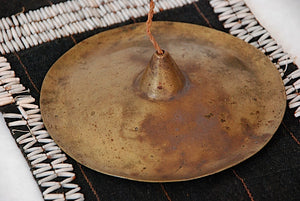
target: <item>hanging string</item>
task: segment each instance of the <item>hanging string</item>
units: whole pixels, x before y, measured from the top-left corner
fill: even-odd
[[[146,24],[147,29],[146,30],[150,40],[152,43],[158,54],[162,55],[163,53],[162,49],[159,46],[154,37],[151,33],[150,29],[152,24],[152,20],[154,11],[155,4],[154,4],[153,0],[150,0],[150,9],[148,14],[148,18]]]

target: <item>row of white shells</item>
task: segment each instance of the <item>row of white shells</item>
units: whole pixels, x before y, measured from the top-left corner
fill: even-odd
[[[32,47],[45,42],[51,41],[55,39],[72,35],[102,27],[105,27],[131,19],[147,15],[149,8],[149,0],[133,0],[129,1],[125,0],[74,0],[65,2],[51,5],[32,11],[21,13],[0,19],[0,53],[4,55],[12,52],[21,50]],[[170,1],[166,0],[157,0],[156,3],[155,12],[156,12],[181,6],[195,1],[197,0],[174,0]]]
[[[53,200],[57,201],[62,200],[70,200],[83,201],[84,197],[82,193],[80,193],[80,187],[72,182],[75,178],[72,165],[64,162],[68,159],[66,156],[51,138],[45,129],[44,126],[38,105],[34,104],[35,100],[28,92],[22,84],[20,84],[20,79],[15,77],[15,73],[11,70],[11,66],[4,57],[0,57],[0,106],[11,104],[15,104],[19,111],[19,113],[4,113],[3,115],[6,120],[10,119],[8,126],[12,130],[12,134],[16,135],[17,132],[20,136],[15,140],[22,148],[31,167],[33,170],[33,174],[39,185],[46,189],[42,192],[45,200]],[[57,193],[56,190],[63,188],[65,193]]]
[[[294,62],[294,58],[291,57],[288,53],[284,52],[281,46],[271,37],[269,32],[262,27],[255,18],[243,0],[210,0],[210,5],[214,8],[214,12],[219,14],[219,20],[223,22],[224,27],[229,29],[229,33],[249,43],[268,55],[269,59],[274,63],[280,73],[281,77],[283,77],[283,81],[286,87],[287,100],[289,100],[289,108],[296,108],[294,115],[299,118],[300,114],[300,96],[297,89],[300,89],[300,69],[298,69],[289,74],[285,73],[289,64]],[[252,40],[253,38],[259,38],[254,40]]]

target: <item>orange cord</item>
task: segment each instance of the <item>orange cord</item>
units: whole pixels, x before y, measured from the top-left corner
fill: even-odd
[[[150,0],[150,9],[148,14],[148,18],[146,24],[147,28],[146,30],[150,40],[152,43],[158,54],[162,55],[163,53],[162,49],[159,46],[154,37],[151,33],[150,29],[152,24],[152,20],[154,11],[155,4],[154,4],[153,0]]]

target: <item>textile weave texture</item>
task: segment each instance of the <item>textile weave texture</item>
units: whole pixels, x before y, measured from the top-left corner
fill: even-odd
[[[84,195],[86,200],[91,201],[109,201],[113,200],[132,201],[138,200],[153,201],[159,200],[164,201],[231,200],[253,200],[257,201],[262,200],[294,201],[299,200],[300,194],[300,176],[299,172],[300,164],[299,156],[300,152],[299,146],[300,132],[299,120],[293,116],[293,110],[287,109],[282,123],[272,139],[262,150],[249,159],[238,165],[214,175],[190,181],[169,183],[147,183],[130,181],[105,175],[94,171],[78,163],[68,156],[67,162],[73,164],[74,169],[76,176],[75,182],[82,188],[81,191]],[[36,104],[39,104],[39,98],[42,81],[52,64],[61,56],[72,47],[81,41],[95,34],[111,29],[129,24],[146,21],[146,17],[132,18],[124,22],[112,25],[108,27],[99,28],[81,33],[72,35],[41,44],[15,53],[6,54],[5,56],[15,72],[17,77],[21,78],[21,83],[26,87],[30,89],[30,93],[36,100]],[[200,1],[174,9],[163,11],[154,15],[154,21],[172,21],[185,22],[210,27],[227,33],[230,31],[224,28],[218,17],[214,12],[208,1],[204,0]],[[13,0],[8,2],[6,1],[1,2],[0,17],[6,17],[21,11],[23,6],[26,10],[36,9],[44,6],[48,6],[62,1],[31,0],[20,1]],[[5,113],[13,112],[17,109],[10,106],[5,106],[0,109]],[[292,63],[290,69],[297,69]]]

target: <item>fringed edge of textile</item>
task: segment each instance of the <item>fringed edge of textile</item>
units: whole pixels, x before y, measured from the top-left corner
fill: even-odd
[[[219,21],[223,21],[223,27],[229,29],[230,34],[239,38],[252,45],[260,50],[266,55],[267,55],[277,68],[283,80],[285,86],[288,103],[289,108],[295,108],[294,116],[299,118],[300,114],[300,94],[298,90],[300,87],[300,69],[293,69],[292,72],[288,71],[289,67],[295,61],[289,54],[285,52],[279,44],[274,40],[270,34],[265,28],[261,26],[253,14],[243,0],[210,0],[210,4],[213,8],[215,13],[218,14]]]
[[[41,190],[45,200],[60,201],[66,200],[83,201],[84,197],[82,193],[79,192],[80,188],[78,184],[72,183],[75,178],[75,175],[72,164],[66,163],[67,157],[51,138],[44,126],[40,112],[39,106],[35,103],[35,99],[30,95],[28,90],[21,84],[19,78],[15,77],[15,72],[11,68],[5,57],[0,57],[0,106],[6,107],[12,106],[13,112],[7,113],[4,112],[3,115],[12,134],[18,145],[22,151]]]

